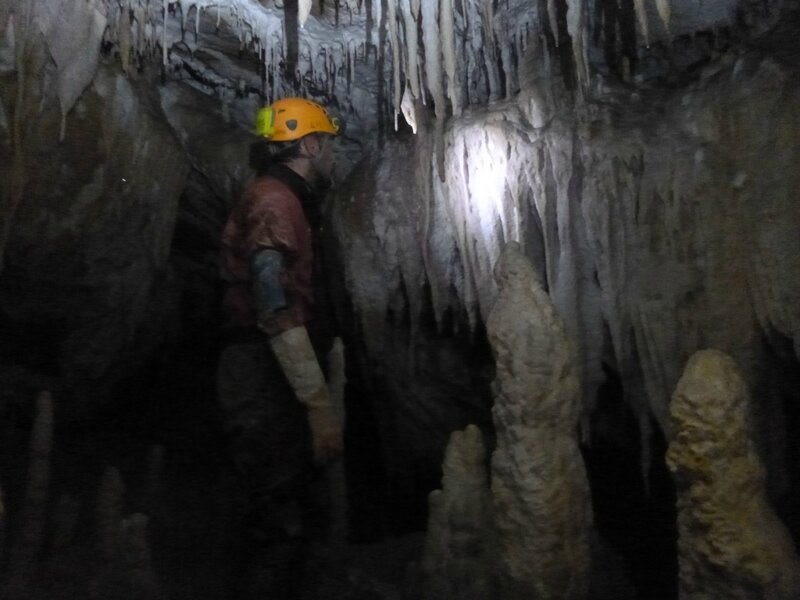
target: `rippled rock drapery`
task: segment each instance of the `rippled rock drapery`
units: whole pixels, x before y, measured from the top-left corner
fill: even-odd
[[[201,331],[216,322],[217,246],[226,201],[236,196],[247,178],[247,136],[224,114],[226,106],[178,82],[160,89],[152,84],[158,72],[145,62],[123,71],[101,40],[106,25],[116,31],[117,14],[100,1],[83,2],[76,8],[67,0],[49,3],[5,2],[0,8],[3,33],[0,37],[0,155],[2,162],[0,221],[3,227],[0,304],[3,356],[14,356],[0,367],[0,376],[11,390],[47,384],[66,390],[62,402],[80,409],[103,400],[115,383],[152,361],[152,355],[167,342],[174,343],[187,321]],[[59,20],[58,11],[69,17]]]
[[[529,262],[516,243],[509,243],[496,265],[498,298],[488,317],[487,330],[497,364],[496,394],[493,415],[497,436],[497,446],[492,456],[491,473],[495,528],[497,532],[499,597],[507,599],[539,598],[557,600],[584,600],[588,592],[591,566],[590,541],[593,520],[590,493],[577,438],[580,410],[580,386],[573,350],[561,321]]]
[[[800,561],[790,536],[767,502],[764,468],[751,439],[750,415],[753,402],[739,368],[729,356],[716,350],[703,350],[692,355],[674,393],[670,409],[674,437],[669,446],[667,461],[678,486],[679,570],[681,600],[699,600],[709,598],[789,600],[800,597]]]
[[[26,369],[35,377],[48,376],[76,392],[131,372],[159,342],[170,325],[162,319],[176,300],[176,290],[167,268],[179,198],[189,171],[189,163],[155,105],[148,86],[129,78],[101,59],[101,39],[107,16],[101,4],[92,1],[73,8],[70,3],[11,3],[0,8],[0,19],[11,42],[14,61],[0,69],[0,105],[5,118],[0,120],[0,151],[6,176],[2,178],[3,267],[0,294],[4,348],[16,348],[17,368]]]
[[[497,294],[490,270],[507,240],[518,240],[533,263],[577,347],[585,416],[592,412],[604,362],[619,373],[627,401],[639,421],[646,467],[651,427],[669,431],[668,403],[685,359],[705,344],[735,353],[752,387],[765,390],[756,412],[756,442],[770,461],[769,486],[776,498],[788,491],[783,460],[786,438],[767,424],[783,417],[783,392],[769,383],[779,367],[770,357],[778,347],[786,364],[796,364],[795,346],[800,326],[800,203],[795,201],[800,175],[793,165],[800,160],[800,81],[791,62],[756,51],[732,51],[713,60],[680,91],[605,89],[605,104],[590,104],[591,118],[573,120],[566,93],[534,68],[521,81],[522,90],[515,102],[498,103],[490,110],[474,110],[448,122],[442,183],[425,126],[416,138],[387,147],[376,160],[362,163],[353,189],[336,208],[337,233],[343,241],[344,270],[356,314],[379,356],[385,344],[385,316],[398,297],[413,324],[429,303],[438,326],[445,327],[453,314],[480,328]],[[349,215],[376,214],[355,224]],[[366,263],[373,278],[358,280]],[[420,167],[409,180],[411,162]],[[430,297],[419,294],[429,284]]]

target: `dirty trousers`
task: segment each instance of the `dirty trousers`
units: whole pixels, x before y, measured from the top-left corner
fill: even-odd
[[[254,339],[230,344],[223,348],[220,358],[217,377],[219,401],[230,454],[244,497],[244,525],[245,543],[241,579],[246,590],[239,594],[240,598],[267,597],[279,600],[299,597],[295,587],[303,580],[302,569],[308,545],[310,513],[314,512],[310,491],[313,481],[313,459],[305,409],[296,399],[263,335],[256,335]]]

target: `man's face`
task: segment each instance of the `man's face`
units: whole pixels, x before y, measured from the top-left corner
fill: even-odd
[[[328,189],[332,183],[332,175],[335,165],[335,156],[333,150],[334,144],[334,140],[333,136],[323,134],[315,135],[315,140],[318,146],[316,153],[312,154],[313,158],[311,160],[315,173],[315,187],[321,190]]]

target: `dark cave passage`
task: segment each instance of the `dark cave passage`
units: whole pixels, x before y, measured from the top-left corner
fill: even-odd
[[[618,374],[612,368],[605,366],[606,382],[600,388],[593,420],[593,433],[591,444],[582,447],[590,485],[596,526],[599,534],[623,559],[628,571],[627,575],[637,592],[637,598],[657,600],[672,600],[677,598],[678,567],[677,556],[676,494],[674,485],[664,460],[667,445],[656,424],[652,424],[653,432],[650,438],[649,461],[645,480],[642,462],[641,434],[635,417],[623,400],[624,391]]]

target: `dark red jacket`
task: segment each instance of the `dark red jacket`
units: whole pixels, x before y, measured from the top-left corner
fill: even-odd
[[[284,265],[281,280],[288,305],[286,310],[280,311],[269,327],[271,335],[304,324],[310,319],[313,300],[312,285],[313,257],[311,228],[303,210],[302,198],[310,197],[310,189],[301,177],[286,167],[277,165],[267,175],[259,177],[249,185],[233,209],[223,230],[222,242],[221,275],[226,284],[223,306],[227,326],[251,326],[256,324],[257,318],[250,261],[256,252],[264,248],[273,248],[283,253]]]

